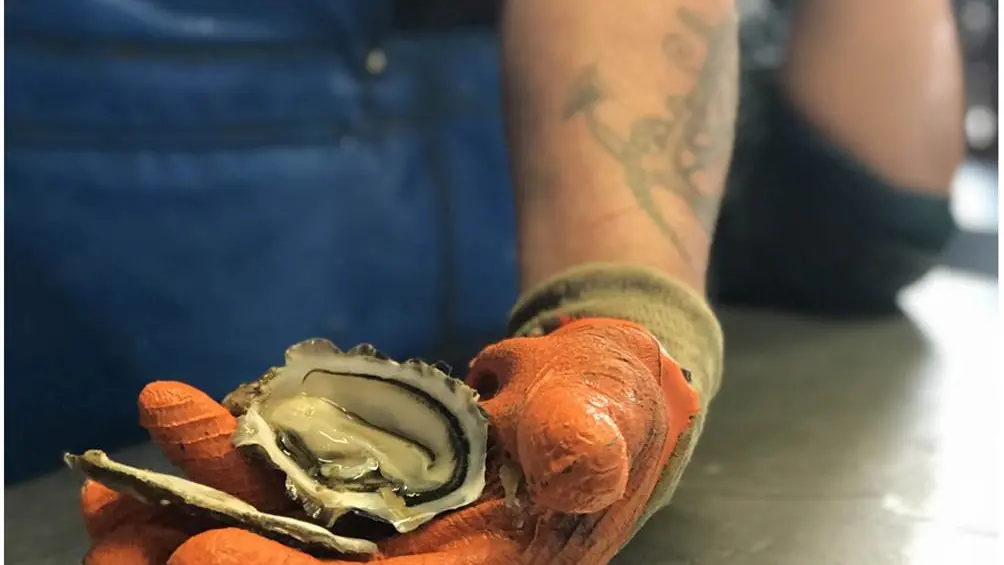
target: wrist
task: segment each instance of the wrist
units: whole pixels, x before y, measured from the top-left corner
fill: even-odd
[[[670,358],[693,375],[693,385],[700,395],[702,406],[706,406],[718,389],[721,376],[723,340],[719,323],[705,300],[690,289],[686,283],[668,277],[654,270],[614,264],[594,263],[570,269],[523,294],[511,311],[508,332],[516,337],[547,334],[577,318],[607,318],[626,321],[639,325],[656,338]]]

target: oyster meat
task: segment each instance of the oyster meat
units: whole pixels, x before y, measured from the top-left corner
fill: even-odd
[[[488,423],[473,390],[436,367],[417,360],[397,363],[364,344],[344,353],[328,340],[312,339],[288,348],[285,365],[271,370],[257,382],[242,386],[223,402],[238,416],[238,428],[232,439],[235,445],[263,457],[286,475],[287,491],[317,523],[330,527],[344,514],[352,512],[387,522],[400,532],[409,532],[440,513],[473,503],[484,489]]]
[[[288,348],[283,366],[270,369],[260,380],[240,386],[222,402],[239,420],[232,444],[251,455],[261,458],[285,474],[287,494],[302,505],[312,522],[263,513],[233,496],[192,481],[114,462],[99,450],[65,456],[66,464],[109,487],[154,505],[172,505],[188,513],[226,525],[241,527],[310,552],[371,553],[378,549],[372,541],[337,535],[331,531],[340,518],[351,513],[391,524],[398,532],[409,532],[441,513],[471,504],[479,498],[485,486],[488,422],[474,390],[435,366],[414,360],[398,363],[378,353],[371,345],[361,345],[343,352],[327,339],[310,339]]]

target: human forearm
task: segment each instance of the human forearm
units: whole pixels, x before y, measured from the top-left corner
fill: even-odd
[[[655,268],[703,291],[708,251],[732,144],[737,88],[736,28],[731,0],[646,2],[572,2],[568,0],[510,0],[506,6],[503,27],[505,97],[519,222],[522,281],[524,290],[570,267],[588,262],[605,261]]]

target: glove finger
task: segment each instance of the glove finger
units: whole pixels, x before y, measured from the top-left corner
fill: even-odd
[[[697,396],[678,367],[667,356],[656,338],[635,324],[607,319],[587,319],[568,323],[552,335],[563,353],[555,358],[556,369],[548,372],[527,399],[517,430],[518,448],[530,491],[549,507],[567,512],[586,513],[599,511],[620,500],[628,507],[644,503],[669,458],[678,438],[698,409]]]
[[[180,546],[169,558],[167,565],[304,565],[337,564],[341,561],[321,561],[307,554],[244,530],[233,528],[224,528],[207,531],[191,538]]]
[[[497,388],[500,393],[481,404],[492,420],[494,435],[505,453],[518,459],[531,497],[535,504],[563,512],[587,512],[601,510],[622,496],[627,482],[629,460],[625,438],[614,421],[602,415],[597,407],[609,405],[609,399],[593,389],[587,397],[582,395],[584,371],[592,370],[608,356],[609,350],[592,351],[572,338],[560,338],[551,334],[545,337],[508,339],[484,349],[471,364],[467,382],[479,390]]]
[[[507,507],[504,498],[491,498],[443,515],[413,531],[392,536],[380,542],[379,546],[382,554],[391,557],[429,553],[443,550],[455,544],[458,539],[472,539],[485,534],[498,538],[515,538],[521,535],[521,528],[513,518],[513,510]]]
[[[488,412],[509,415],[510,420],[498,422],[498,437],[505,450],[518,456],[533,502],[560,512],[581,513],[598,512],[624,497],[636,467],[661,465],[668,432],[666,400],[661,384],[664,365],[661,347],[653,336],[633,323],[604,319],[585,319],[566,322],[547,336],[533,339],[511,339],[485,350],[472,366],[472,372],[499,371],[509,374],[501,379],[510,383],[504,393],[484,405]]]
[[[304,553],[246,531],[232,528],[208,531],[190,539],[180,546],[168,560],[167,565],[343,565],[358,565],[364,558],[349,560],[320,560]],[[373,565],[502,565],[516,562],[517,548],[511,540],[493,535],[483,534],[473,538],[462,538],[455,540],[440,551],[387,558],[381,558],[365,561]]]
[[[546,340],[533,338],[521,337],[509,339],[487,346],[471,361],[465,382],[478,391],[481,401],[489,401],[506,390],[513,379],[520,375],[534,375],[545,365],[549,353]],[[500,403],[491,403],[496,406]]]
[[[81,490],[80,499],[81,509],[85,527],[92,541],[100,540],[112,531],[125,524],[140,524],[151,521],[158,510],[136,499],[112,490],[99,483],[91,480],[86,480]]]
[[[173,463],[181,468],[190,480],[222,490],[244,500],[265,512],[283,512],[293,504],[284,494],[281,474],[247,459],[234,448],[230,439],[237,426],[236,418],[227,410],[200,390],[180,382],[159,381],[147,385],[140,394],[138,404],[141,425],[148,430],[153,440]]]
[[[133,524],[123,526],[106,535],[94,544],[83,560],[83,565],[164,565],[174,550],[183,543],[188,536],[183,532],[168,527],[146,524]]]
[[[516,434],[517,452],[531,498],[536,503],[561,512],[578,513],[597,512],[611,505],[623,496],[627,487],[631,459],[626,440],[617,422],[594,403],[599,397],[584,398],[571,383],[547,383],[536,391],[522,408]]]
[[[507,565],[521,562],[518,549],[512,539],[501,536],[494,532],[456,539],[434,552],[405,555],[375,561],[372,565]]]

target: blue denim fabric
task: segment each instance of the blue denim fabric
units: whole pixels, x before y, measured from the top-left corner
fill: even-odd
[[[386,2],[286,1],[47,0],[7,6],[6,101],[7,404],[7,482],[58,466],[62,450],[114,448],[144,437],[136,423],[135,396],[144,384],[155,379],[182,379],[219,396],[280,361],[283,347],[307,336],[325,336],[347,345],[369,340],[394,356],[450,356],[454,364],[503,331],[506,313],[516,296],[514,221],[501,125],[496,40],[489,34],[405,37],[389,31]],[[367,73],[365,55],[375,48],[386,54],[386,69]]]

